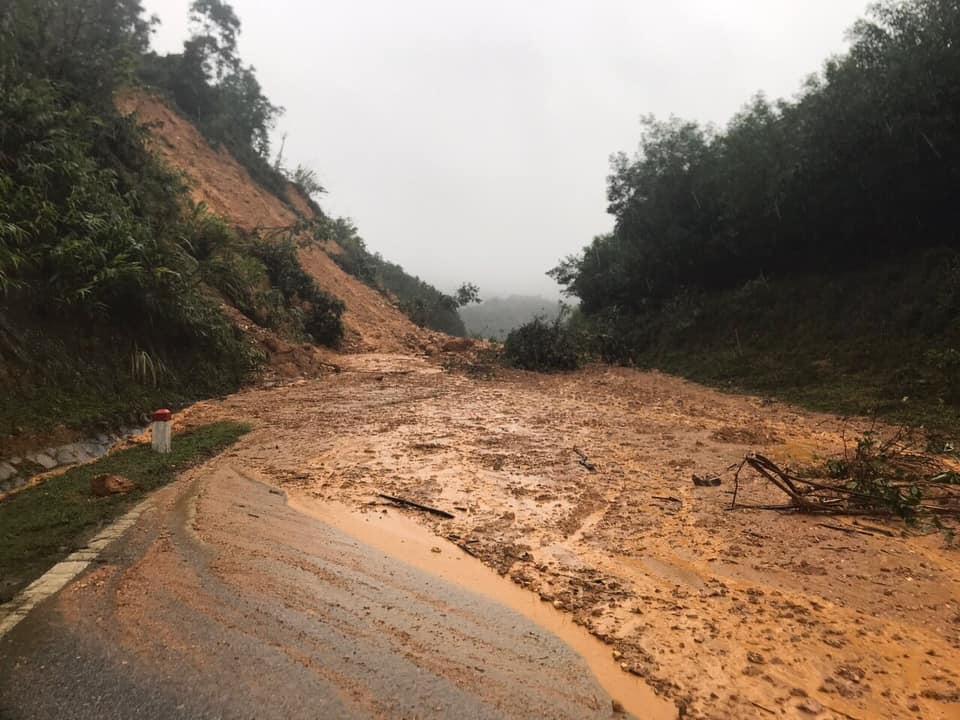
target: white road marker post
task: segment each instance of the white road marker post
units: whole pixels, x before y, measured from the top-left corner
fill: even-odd
[[[154,451],[163,454],[171,452],[171,434],[172,436],[171,424],[172,412],[168,409],[160,409],[153,412],[152,435],[152,447]]]

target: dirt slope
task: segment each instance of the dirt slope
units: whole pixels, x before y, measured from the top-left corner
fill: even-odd
[[[139,90],[131,90],[118,95],[117,104],[122,113],[134,113],[142,123],[149,125],[155,151],[171,166],[184,172],[188,179],[193,199],[204,202],[214,212],[224,216],[245,229],[291,226],[296,220],[295,214],[274,196],[254,182],[247,171],[224,149],[213,149],[196,128],[158,97]],[[434,334],[417,327],[381,294],[341,270],[322,249],[300,251],[304,267],[313,275],[320,287],[346,303],[344,322],[346,333],[344,349],[350,351],[404,352],[417,351],[434,340]],[[294,203],[302,210],[309,210],[301,198]],[[331,242],[331,252],[339,249]]]

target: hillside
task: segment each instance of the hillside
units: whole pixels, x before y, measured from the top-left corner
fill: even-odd
[[[160,98],[142,90],[126,90],[117,96],[117,107],[125,114],[134,114],[139,122],[149,127],[152,139],[151,147],[168,165],[186,174],[192,198],[245,230],[280,228],[294,225],[297,215],[275,196],[254,181],[247,170],[224,148],[214,149],[198,130]],[[326,250],[317,248],[303,249],[299,253],[303,265],[322,289],[344,302],[343,321],[345,332],[342,350],[387,352],[418,350],[430,340],[431,333],[416,326],[386,298],[374,289],[343,271],[327,254],[343,252],[334,241],[328,240]],[[289,190],[292,204],[310,218],[314,213],[292,185]]]

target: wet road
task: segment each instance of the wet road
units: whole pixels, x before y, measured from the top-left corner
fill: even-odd
[[[291,509],[282,495],[222,462],[216,469],[202,468],[155,496],[155,506],[86,573],[41,606],[0,641],[0,718],[611,718],[611,697],[600,687],[581,657],[554,635],[502,605],[384,554],[319,521]]]

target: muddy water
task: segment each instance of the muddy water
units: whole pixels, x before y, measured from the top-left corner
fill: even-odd
[[[671,720],[678,717],[676,706],[659,696],[639,678],[624,672],[613,658],[610,647],[595,638],[571,620],[570,616],[561,612],[532,593],[522,589],[448,541],[439,538],[426,528],[397,510],[387,509],[358,512],[338,503],[320,502],[304,495],[290,495],[289,504],[298,511],[318,519],[398,560],[435,575],[470,591],[488,597],[528,618],[561,639],[584,659],[600,685],[630,713],[636,717],[652,720]]]

